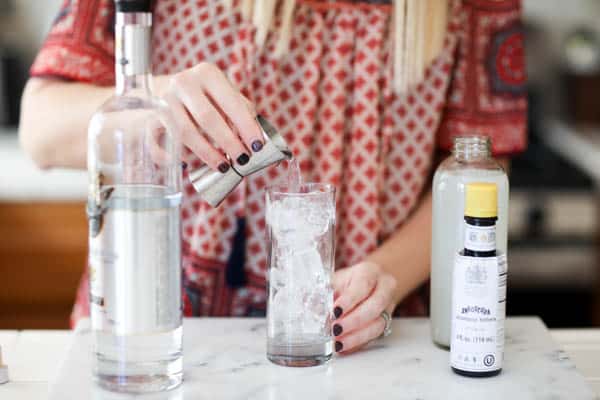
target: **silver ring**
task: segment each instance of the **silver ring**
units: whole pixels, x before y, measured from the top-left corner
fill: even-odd
[[[389,336],[392,332],[391,326],[392,322],[392,318],[388,312],[384,310],[381,314],[381,316],[384,320],[385,322],[385,326],[382,334],[381,337],[385,337]]]

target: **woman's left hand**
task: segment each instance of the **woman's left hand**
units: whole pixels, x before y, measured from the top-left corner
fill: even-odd
[[[394,301],[397,285],[396,278],[385,271],[378,265],[372,262],[363,262],[335,272],[333,283],[335,295],[334,314],[336,318],[333,327],[333,333],[335,337],[335,346],[336,352],[347,353],[355,351],[382,335],[385,327],[385,321],[381,312],[386,311],[391,315],[396,305]]]

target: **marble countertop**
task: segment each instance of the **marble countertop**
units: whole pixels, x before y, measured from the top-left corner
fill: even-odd
[[[85,201],[87,194],[87,175],[85,171],[54,169],[45,171],[38,168],[19,146],[17,131],[0,130],[0,201]]]
[[[453,375],[447,368],[447,353],[429,344],[428,320],[394,320],[394,335],[363,354],[370,364],[362,364],[362,354],[336,358],[326,367],[310,369],[292,369],[269,365],[264,356],[264,339],[260,320],[234,320],[194,319],[186,321],[186,367],[199,358],[214,354],[213,362],[221,365],[220,371],[207,372],[203,367],[192,367],[192,375],[186,375],[186,382],[182,388],[166,395],[141,397],[151,399],[202,399],[227,398],[212,395],[229,375],[228,385],[234,385],[243,378],[254,376],[257,384],[270,385],[280,377],[284,386],[291,385],[285,392],[281,386],[263,391],[265,399],[295,399],[306,393],[309,397],[316,390],[306,389],[296,393],[288,389],[298,386],[288,382],[302,376],[300,381],[306,381],[305,374],[317,374],[311,385],[323,384],[330,389],[308,399],[327,398],[335,385],[345,385],[341,378],[352,371],[353,379],[363,385],[378,386],[377,368],[371,368],[375,358],[386,359],[384,367],[392,360],[408,360],[412,356],[430,360],[396,367],[389,373],[399,385],[408,381],[407,387],[414,388],[417,375],[433,365],[437,372],[424,376],[428,382],[449,390],[458,386],[476,384],[475,392],[466,397],[477,399],[477,395],[482,389],[477,381]],[[75,335],[70,331],[0,331],[0,341],[5,361],[9,366],[11,382],[0,386],[0,400],[36,400],[48,398],[48,389],[72,391],[65,399],[74,398],[83,391],[85,399],[126,399],[131,397],[114,395],[90,388],[88,376],[85,369],[69,370],[65,363],[68,357],[73,360],[73,350],[85,346],[86,334]],[[573,371],[571,361],[565,358],[567,354],[600,400],[600,329],[571,329],[550,331],[552,339],[538,319],[511,319],[508,323],[507,365],[503,374],[493,380],[510,379],[522,369],[529,370],[538,366],[541,354],[547,354],[544,360],[556,359],[551,363]],[[531,388],[510,396],[514,399],[542,398],[553,399],[567,398],[576,399],[580,397],[557,397],[542,387],[537,392],[533,388],[538,385],[532,380],[527,384],[525,379],[520,378],[499,393],[522,386]],[[446,393],[441,397],[419,397],[406,390],[390,391],[391,382],[383,386],[388,389],[387,398],[412,399],[447,399]],[[525,354],[514,358],[512,354],[532,341],[535,345],[534,357],[530,363]],[[259,365],[247,366],[240,372],[226,372],[234,365],[248,364],[250,359],[258,361]],[[248,335],[238,331],[243,327],[247,330],[252,326],[258,329]],[[488,388],[490,399],[498,384],[491,384]],[[379,350],[380,344],[394,347],[386,352]],[[519,344],[514,341],[525,334],[528,338]],[[558,352],[552,338],[565,353]],[[216,375],[219,380],[203,384]],[[86,355],[88,350],[80,350],[75,354]],[[241,357],[249,352],[251,356],[247,361]],[[90,362],[79,356],[79,363]],[[242,343],[229,342],[238,337]],[[239,347],[246,349],[236,356]],[[542,384],[554,387],[556,382]],[[64,383],[60,382],[61,377],[67,376]],[[200,343],[206,344],[203,348],[198,348]],[[198,374],[207,375],[195,379]],[[420,338],[412,336],[420,333]],[[238,398],[246,392],[240,392]]]
[[[134,398],[181,400],[190,399],[394,399],[563,399],[600,399],[600,395],[594,395],[590,385],[600,381],[600,331],[563,331],[557,333],[571,349],[586,352],[588,366],[583,370],[577,368],[564,351],[560,350],[541,321],[536,318],[510,318],[507,322],[506,366],[499,377],[483,379],[464,378],[453,374],[448,366],[448,352],[433,346],[430,341],[428,319],[394,319],[394,332],[389,338],[373,343],[367,350],[348,356],[334,358],[327,366],[299,369],[274,366],[265,357],[265,323],[259,319],[185,319],[185,383],[180,389],[156,396],[139,396]],[[0,387],[0,399],[46,399],[45,390],[49,386],[51,399],[129,399],[134,397],[109,393],[94,388],[90,380],[89,329],[84,325],[71,337],[68,351],[55,350],[54,357],[40,357],[66,337],[67,332],[44,332],[35,340],[29,330],[20,334],[28,335],[27,352],[17,360],[14,353],[16,333],[0,332],[0,344],[5,350],[12,381]],[[50,384],[42,382],[44,367]]]

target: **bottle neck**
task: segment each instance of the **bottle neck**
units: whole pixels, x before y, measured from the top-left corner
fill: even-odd
[[[485,218],[477,218],[465,216],[464,254],[468,256],[479,257],[492,257],[496,255],[496,225],[497,217]]]
[[[115,65],[116,91],[117,95],[124,95],[129,92],[134,91],[140,91],[147,95],[151,94],[150,85],[151,70],[150,66],[152,13],[126,12],[119,12],[116,14],[115,37]]]
[[[486,159],[491,157],[491,143],[489,137],[479,136],[469,136],[465,137],[456,137],[454,140],[453,152],[455,159],[461,162],[469,162]]]

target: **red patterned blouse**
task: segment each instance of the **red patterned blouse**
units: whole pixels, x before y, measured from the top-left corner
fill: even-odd
[[[321,0],[297,0],[289,52],[279,59],[272,55],[277,39],[272,32],[260,49],[254,44],[252,23],[243,20],[237,6],[229,11],[220,0],[157,0],[154,5],[153,74],[170,74],[204,61],[215,62],[256,105],[258,110],[279,127],[300,163],[305,179],[336,184],[338,214],[336,268],[341,268],[359,262],[405,222],[428,184],[436,148],[448,149],[453,136],[476,131],[491,136],[495,155],[511,155],[526,147],[526,119],[525,74],[519,0],[451,0],[449,24],[442,52],[427,66],[423,80],[402,96],[393,91],[390,26],[391,5]],[[190,185],[186,184],[182,211],[183,233],[184,306],[186,315],[258,315],[264,313],[266,300],[265,285],[266,261],[263,188],[281,174],[281,167],[274,167],[250,177],[216,210],[203,203]],[[32,76],[50,76],[102,85],[113,84],[113,0],[66,0],[31,70]],[[419,289],[400,305],[401,314],[420,315],[427,314],[425,290]],[[72,321],[88,313],[87,280],[84,276],[77,298]],[[200,161],[188,151],[183,152],[187,162],[198,167]]]

